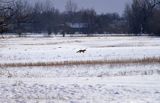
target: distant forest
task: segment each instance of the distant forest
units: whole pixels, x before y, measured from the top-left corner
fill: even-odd
[[[97,14],[94,9],[78,9],[78,4],[74,3],[72,0],[68,0],[66,3],[64,12],[59,12],[59,10],[54,7],[54,1],[53,3],[49,0],[43,3],[41,2],[37,2],[33,5],[31,5],[26,1],[28,0],[0,0],[0,32],[1,34],[6,33],[16,33],[20,36],[24,34],[25,33],[46,33],[49,37],[52,33],[57,34],[59,33],[65,36],[65,34],[73,34],[80,33],[85,34],[89,36],[93,34],[108,34],[112,33],[117,34],[132,34],[137,35],[148,34],[153,35],[160,36],[160,0],[132,0],[132,3],[125,6],[125,9],[123,14],[121,17],[119,14],[115,13]],[[116,1],[118,2],[116,3],[120,2],[122,1]]]

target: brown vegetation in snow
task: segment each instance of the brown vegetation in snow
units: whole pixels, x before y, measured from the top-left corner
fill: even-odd
[[[27,63],[28,62],[24,63],[2,63],[1,62],[0,67],[20,67],[35,66],[63,66],[68,65],[66,66],[79,65],[90,65],[103,64],[118,65],[136,64],[159,64],[160,62],[160,57],[150,57],[152,58],[146,57],[148,58],[136,59],[129,59],[119,60],[121,59],[117,60],[86,60],[82,61],[84,60],[74,61],[67,61],[55,62],[57,61],[53,62],[55,61],[51,62],[29,62]]]

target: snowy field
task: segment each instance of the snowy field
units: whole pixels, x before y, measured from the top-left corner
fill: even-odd
[[[0,39],[0,103],[160,103],[160,38],[152,37],[84,37],[68,37],[64,38],[60,37],[46,38],[37,37],[19,38],[14,38],[10,38]],[[53,65],[47,66],[48,65],[40,66],[30,66],[32,65],[21,66],[18,64],[24,64],[49,63],[63,62],[71,62],[70,66],[65,64],[57,66]],[[129,63],[127,62],[122,64],[118,62],[127,60],[130,61],[139,60],[140,63]],[[116,61],[110,64],[106,63],[101,64],[101,62],[94,63],[95,59],[97,61]],[[86,49],[86,52],[82,53],[77,53],[77,51],[82,49]],[[156,62],[150,62],[149,58],[150,59],[156,59]],[[79,64],[74,64],[73,61],[79,61]],[[149,61],[142,62],[145,57]],[[83,63],[88,61],[92,62],[88,64]],[[12,63],[14,65],[12,68]]]

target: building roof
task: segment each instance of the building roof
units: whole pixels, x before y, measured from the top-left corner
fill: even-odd
[[[87,27],[87,23],[66,23],[68,27],[69,26],[71,28],[86,28]]]

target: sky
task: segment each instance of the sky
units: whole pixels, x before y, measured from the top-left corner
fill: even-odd
[[[103,13],[111,13],[115,12],[121,14],[119,15],[123,14],[123,13],[126,3],[130,3],[131,0],[71,0],[76,3],[77,3],[79,9],[86,8],[92,8],[96,10],[94,11],[98,11],[96,12],[100,14]],[[65,5],[67,1],[68,0],[51,0],[54,2],[54,6],[62,12],[63,11],[65,11]],[[44,0],[40,0],[42,1],[44,1]],[[37,0],[39,1],[41,1],[39,0]]]

